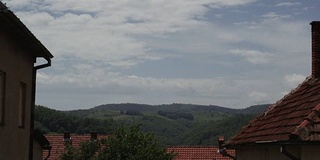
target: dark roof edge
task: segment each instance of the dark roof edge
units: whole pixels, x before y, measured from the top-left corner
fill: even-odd
[[[218,148],[218,146],[212,146],[214,145],[210,146],[201,146],[197,145],[199,146],[195,145],[194,146],[190,145],[176,145],[178,146],[171,145],[167,145],[166,148]]]
[[[320,23],[320,21],[312,21],[310,24],[312,25],[313,24]]]
[[[8,10],[8,7],[0,1],[0,10]]]
[[[290,141],[261,141],[245,143],[237,144],[227,144],[223,146],[227,148],[228,149],[232,149],[246,147],[250,147],[267,146],[273,146],[290,145],[320,145],[320,141],[304,141],[296,140],[292,140]]]
[[[0,13],[1,13],[5,14],[8,19],[14,24],[18,27],[17,28],[21,30],[25,35],[28,39],[29,41],[33,42],[33,44],[42,52],[40,53],[36,53],[37,57],[42,57],[46,59],[47,60],[49,60],[54,57],[53,56],[45,46],[34,36],[31,32],[20,20],[11,10],[9,10],[7,6],[0,1]]]

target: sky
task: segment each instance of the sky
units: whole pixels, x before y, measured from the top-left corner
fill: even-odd
[[[297,1],[292,0],[139,0],[2,0],[7,5],[54,56],[51,67],[39,70],[37,74],[37,87],[36,104],[60,110],[86,109],[103,104],[118,103],[138,103],[155,105],[160,104],[182,103],[206,105],[217,105],[232,108],[243,108],[258,104],[275,103],[306,79],[311,73],[311,30],[310,22],[319,20],[319,11],[320,1],[316,0]],[[40,58],[36,64],[46,63]]]

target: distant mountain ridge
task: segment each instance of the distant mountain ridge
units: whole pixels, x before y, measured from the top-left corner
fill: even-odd
[[[161,109],[161,110],[178,111],[213,111],[230,114],[256,114],[264,112],[271,104],[266,104],[254,105],[246,108],[240,109],[236,109],[230,108],[214,105],[206,105],[186,104],[175,103],[171,104],[153,105],[142,104],[130,103],[121,103],[119,104],[108,104],[100,105],[92,108],[90,109],[97,110],[109,109],[112,110],[129,110],[133,109],[137,110],[141,112],[155,111]]]
[[[263,113],[271,104],[256,105],[241,109],[235,109],[212,105],[204,105],[184,104],[176,103],[170,104],[154,105],[127,103],[120,104],[107,104],[101,105],[88,109],[83,109],[67,111],[59,111],[43,106],[35,106],[35,127],[46,133],[63,133],[63,131],[68,131],[79,134],[90,133],[90,131],[96,131],[101,134],[111,134],[121,125],[129,126],[134,125],[141,125],[141,129],[146,132],[153,132],[158,138],[160,143],[164,145],[217,145],[217,138],[223,135],[227,139],[234,134],[258,114]]]

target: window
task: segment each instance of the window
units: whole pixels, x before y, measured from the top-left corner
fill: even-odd
[[[0,125],[4,125],[5,123],[5,96],[6,80],[6,74],[4,72],[0,71]]]
[[[25,117],[26,101],[26,84],[22,82],[20,82],[19,100],[19,110],[18,125],[20,128],[24,128],[25,126]]]

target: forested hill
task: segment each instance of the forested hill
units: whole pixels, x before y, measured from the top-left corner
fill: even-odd
[[[175,103],[171,104],[153,105],[142,104],[128,103],[122,103],[120,104],[106,104],[94,107],[90,109],[67,111],[70,113],[76,115],[87,115],[98,110],[102,111],[106,110],[115,111],[130,111],[134,110],[140,112],[157,112],[161,110],[163,111],[174,112],[190,112],[188,113],[197,112],[206,112],[208,111],[213,112],[217,112],[227,114],[258,114],[263,112],[271,105],[269,104],[256,105],[241,109],[236,109],[224,107],[213,105],[205,105],[185,104]]]
[[[227,139],[238,131],[241,127],[245,125],[258,114],[261,114],[270,104],[253,106],[243,109],[234,109],[211,105],[174,104],[158,105],[135,104],[127,103],[122,104],[107,104],[94,107],[90,109],[75,110],[69,111],[59,111],[43,106],[35,106],[35,127],[39,129],[44,133],[62,133],[68,131],[79,134],[90,133],[90,131],[96,131],[101,134],[111,134],[121,125],[129,126],[134,125],[141,125],[141,130],[148,132],[153,132],[158,138],[163,145],[216,145],[216,141],[217,137],[223,135]]]
[[[179,112],[180,111],[186,112],[201,111],[214,111],[223,113],[234,114],[252,114],[261,113],[265,110],[271,105],[269,104],[257,105],[248,107],[243,109],[235,109],[229,108],[213,105],[204,105],[184,104],[175,103],[171,104],[153,105],[140,104],[128,103],[125,103],[121,104],[108,104],[97,106],[91,109],[98,110],[108,109],[113,110],[130,110],[134,109],[143,112],[156,111],[160,110],[173,111]]]

